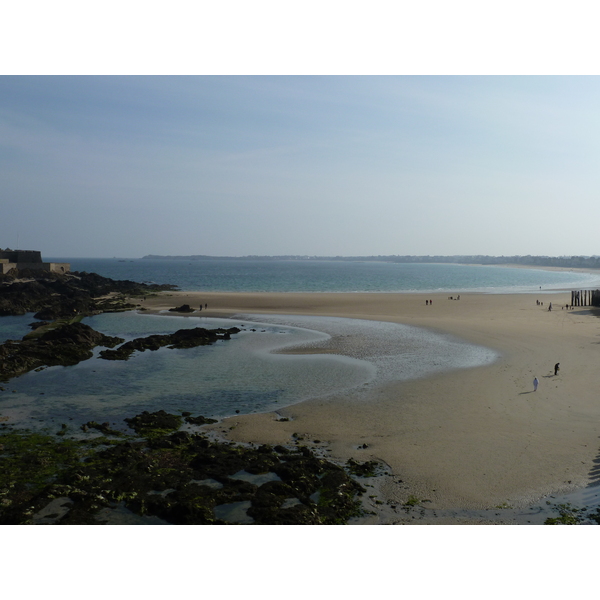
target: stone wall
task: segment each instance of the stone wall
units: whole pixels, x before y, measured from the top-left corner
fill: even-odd
[[[0,273],[4,274],[8,273],[11,269],[16,268],[16,263],[9,262],[8,259],[4,259],[0,258]]]
[[[70,263],[44,263],[42,264],[47,265],[49,266],[48,270],[52,272],[62,273],[66,273],[70,271]]]
[[[28,263],[19,263],[9,262],[5,259],[0,259],[0,273],[4,274],[8,273],[11,269],[15,269],[21,270],[26,269],[41,270],[59,273],[68,273],[70,270],[70,263],[44,263],[40,262]]]

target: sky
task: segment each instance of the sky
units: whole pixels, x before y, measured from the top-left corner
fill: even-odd
[[[600,215],[600,79],[596,76],[258,75],[76,76],[0,75],[0,248],[40,249],[44,257],[140,257],[147,254],[235,256],[258,255],[573,255],[599,255],[598,226]]]

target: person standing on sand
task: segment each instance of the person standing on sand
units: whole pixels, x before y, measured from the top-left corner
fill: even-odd
[[[532,391],[536,392],[537,390],[538,384],[539,386],[539,381],[537,377],[535,377],[533,381],[534,390]]]
[[[559,364],[561,363],[556,363],[554,367],[554,375],[557,375],[559,370]]]

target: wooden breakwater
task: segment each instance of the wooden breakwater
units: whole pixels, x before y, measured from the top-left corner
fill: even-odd
[[[571,292],[571,306],[591,306],[600,307],[600,290],[577,290]]]

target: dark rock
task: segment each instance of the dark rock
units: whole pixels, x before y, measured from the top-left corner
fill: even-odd
[[[105,346],[110,347],[124,341],[120,338],[106,336],[81,323],[72,323],[49,330],[37,337],[26,338],[19,342],[14,341],[0,345],[0,379],[5,381],[26,372],[46,366],[63,365],[74,365],[93,356],[92,349],[97,346]]]
[[[167,413],[163,410],[151,413],[146,411],[132,418],[126,418],[125,421],[137,434],[145,434],[157,430],[161,431],[168,430],[179,429],[182,421],[180,416]]]
[[[126,360],[136,351],[142,352],[146,350],[155,351],[162,347],[168,347],[172,349],[180,349],[191,348],[203,345],[209,345],[223,338],[223,333],[231,334],[240,332],[238,328],[234,327],[226,330],[222,329],[208,330],[203,328],[183,329],[177,331],[172,334],[153,335],[134,339],[124,344],[115,350],[105,350],[100,352],[100,358],[107,360]]]
[[[201,415],[197,417],[185,416],[185,422],[190,424],[197,425],[201,425],[215,423],[217,422],[217,420],[205,417]]]
[[[233,502],[251,502],[246,514],[258,524],[331,524],[344,523],[359,512],[359,504],[355,497],[365,490],[340,467],[313,455],[305,456],[298,452],[280,453],[266,445],[256,448],[209,442],[202,435],[179,431],[153,429],[153,435],[146,438],[131,437],[106,443],[98,438],[78,441],[24,432],[2,432],[3,468],[0,472],[0,489],[5,489],[0,507],[0,524],[23,524],[32,522],[31,515],[46,506],[52,498],[69,497],[70,509],[56,520],[56,524],[98,524],[97,511],[122,506],[143,518],[156,517],[173,524],[225,524],[215,516],[214,507]],[[165,421],[175,418],[169,425],[177,425],[177,416],[159,411],[139,415],[127,421],[139,426],[144,436],[146,427],[165,426]],[[278,473],[283,481],[272,481],[259,485],[228,477],[241,470],[262,472]],[[87,422],[93,428],[107,428],[109,423]],[[207,479],[217,480],[221,487],[202,482]],[[317,492],[319,499],[316,504],[309,497]]]
[[[132,309],[136,306],[126,303],[122,295],[133,296],[147,294],[152,292],[176,289],[176,286],[166,285],[144,284],[128,281],[113,280],[93,273],[77,272],[62,274],[40,271],[22,271],[0,278],[0,315],[22,315],[28,312],[34,312],[36,318],[51,320],[63,317],[71,317],[77,314],[89,315],[108,311]],[[19,281],[14,279],[24,275],[31,277],[34,281]],[[115,292],[122,296],[115,298],[104,297]]]
[[[169,309],[169,311],[174,312],[180,312],[187,313],[194,312],[194,309],[187,304],[184,304],[178,307]]]

